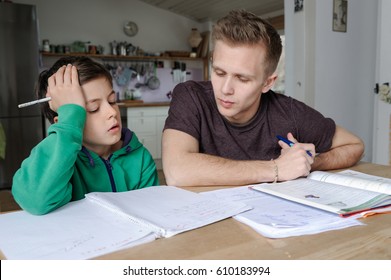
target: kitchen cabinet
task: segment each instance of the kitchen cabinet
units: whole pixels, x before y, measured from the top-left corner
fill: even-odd
[[[162,133],[165,121],[168,115],[169,106],[150,106],[148,107],[138,106],[136,107],[127,107],[127,125],[130,130],[134,131],[137,136],[142,144],[148,149],[155,161],[158,169],[162,169],[161,162],[161,147]]]

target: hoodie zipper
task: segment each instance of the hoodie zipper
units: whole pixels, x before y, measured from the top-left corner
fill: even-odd
[[[105,165],[110,179],[111,187],[113,192],[117,192],[115,183],[112,171],[113,168],[110,162],[110,159],[112,155],[111,154],[107,160],[101,158]]]

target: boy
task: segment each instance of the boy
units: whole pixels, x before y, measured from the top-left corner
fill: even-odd
[[[16,201],[25,210],[34,214],[45,214],[58,208],[71,201],[82,199],[86,193],[95,191],[102,192],[112,191],[117,192],[137,189],[159,184],[155,164],[150,154],[138,140],[135,134],[126,128],[122,128],[119,108],[116,102],[116,95],[113,89],[111,75],[102,65],[86,57],[65,57],[60,59],[48,70],[40,74],[36,91],[38,98],[51,97],[51,101],[43,105],[43,111],[45,115],[52,124],[48,130],[48,136],[35,147],[28,158],[24,160],[20,168],[15,174],[13,179],[12,192]]]

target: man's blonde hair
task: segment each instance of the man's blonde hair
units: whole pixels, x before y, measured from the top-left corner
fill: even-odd
[[[232,10],[228,15],[218,20],[216,24],[214,25],[212,33],[212,42],[214,47],[216,41],[220,40],[232,46],[239,45],[253,45],[262,44],[266,47],[265,65],[266,63],[265,74],[268,76],[274,73],[277,67],[281,55],[282,49],[281,39],[280,36],[274,27],[266,21],[255,15],[244,10]]]

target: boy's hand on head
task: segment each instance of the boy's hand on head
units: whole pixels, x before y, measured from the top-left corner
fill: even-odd
[[[81,88],[78,77],[78,73],[76,67],[69,64],[65,66],[60,67],[57,72],[51,76],[48,80],[47,96],[49,96],[53,99],[49,102],[50,107],[53,111],[57,111],[60,106],[67,104],[76,104],[81,106],[85,109],[85,99],[82,88]]]

